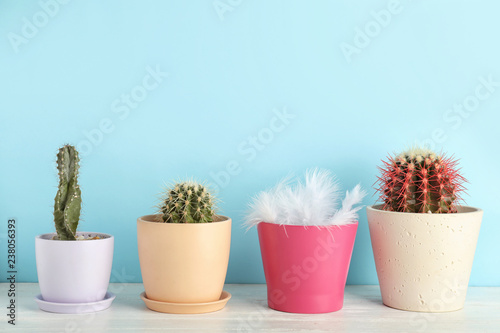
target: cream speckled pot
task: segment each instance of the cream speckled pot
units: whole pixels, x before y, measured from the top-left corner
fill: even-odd
[[[426,312],[441,312],[454,311],[463,308],[483,213],[480,209],[463,206],[454,214],[433,214],[392,212],[382,210],[380,205],[367,207],[367,213],[372,245],[383,303],[388,306],[402,310]]]

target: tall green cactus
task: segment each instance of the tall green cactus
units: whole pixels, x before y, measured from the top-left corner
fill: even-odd
[[[177,183],[167,190],[166,195],[160,207],[161,218],[161,222],[172,223],[204,223],[213,222],[216,213],[215,198],[205,185],[191,181]]]
[[[81,191],[77,181],[79,166],[79,159],[78,152],[74,146],[66,145],[59,149],[57,156],[57,165],[59,180],[58,191],[55,198],[54,211],[54,218],[57,234],[59,240],[76,240],[76,232],[79,220],[81,207]]]

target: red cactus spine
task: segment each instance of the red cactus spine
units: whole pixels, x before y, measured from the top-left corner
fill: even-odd
[[[466,181],[457,168],[458,161],[452,157],[440,156],[429,150],[418,148],[413,148],[396,156],[389,156],[379,169],[381,173],[377,182],[378,186],[377,191],[380,195],[380,200],[384,202],[384,210],[401,212],[424,213],[455,213],[457,205],[462,201],[461,194],[465,189],[463,185]]]

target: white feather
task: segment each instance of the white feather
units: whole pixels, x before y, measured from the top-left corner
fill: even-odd
[[[340,199],[339,185],[329,171],[316,169],[306,171],[305,184],[289,176],[278,183],[274,188],[261,192],[255,196],[250,204],[250,210],[246,218],[246,225],[249,229],[261,222],[277,223],[283,225],[302,225],[306,226],[339,225],[354,223],[357,219],[357,212],[361,207],[352,208],[359,203],[366,194],[358,184],[351,193],[347,192],[341,209],[337,209]]]
[[[359,204],[366,195],[366,191],[362,190],[360,184],[357,184],[352,191],[353,192],[346,191],[346,195],[342,203],[342,208],[337,211],[331,218],[329,224],[334,225],[341,225],[345,224],[354,223],[359,218],[357,213],[363,206],[353,207],[354,205]]]
[[[303,203],[304,209],[309,211],[310,215],[306,216],[304,224],[311,225],[318,223],[318,221],[326,221],[335,211],[338,204],[339,194],[339,187],[338,183],[332,175],[326,170],[321,170],[315,169],[311,171],[307,171],[305,176],[306,182],[304,190],[304,197],[305,202]]]
[[[283,192],[291,181],[292,176],[291,174],[283,179],[273,188],[267,191],[263,191],[257,194],[252,200],[249,211],[247,215],[246,222],[247,227],[250,228],[261,222],[275,223],[278,217],[278,214],[280,210],[278,206],[278,198],[281,192]]]

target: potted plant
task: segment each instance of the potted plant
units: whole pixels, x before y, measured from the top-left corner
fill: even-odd
[[[177,182],[167,189],[160,205],[158,214],[142,216],[137,221],[138,250],[142,277],[145,291],[141,296],[147,307],[156,311],[168,313],[201,313],[215,311],[224,307],[231,295],[223,290],[229,258],[231,233],[231,219],[217,214],[216,199],[213,193],[206,185],[192,181]]]
[[[367,214],[373,250],[383,303],[388,306],[403,310],[429,312],[441,312],[458,310],[464,306],[467,288],[483,213],[480,209],[460,205],[465,180],[457,166],[457,160],[424,148],[414,147],[394,156],[389,156],[380,169],[382,175],[378,177],[378,193],[383,204],[367,207]]]
[[[250,210],[246,223],[250,227],[257,225],[262,258],[267,287],[267,297],[269,307],[276,310],[295,313],[323,313],[336,311],[342,308],[345,285],[358,224],[357,219],[357,211],[362,207],[353,207],[361,201],[365,194],[358,184],[351,192],[347,192],[340,209],[338,206],[340,198],[339,186],[329,172],[324,170],[306,171],[305,183],[288,179],[283,180],[270,190],[261,192],[255,197],[250,205]]]
[[[107,292],[112,266],[114,240],[113,236],[101,233],[85,232],[77,232],[81,207],[81,191],[78,182],[79,160],[78,153],[74,146],[66,145],[59,149],[57,156],[57,166],[59,178],[59,184],[54,207],[54,218],[56,233],[49,233],[36,236],[35,241],[37,272],[41,294],[36,299],[41,309],[53,312],[72,313],[92,312],[108,308],[114,298],[113,294]]]

